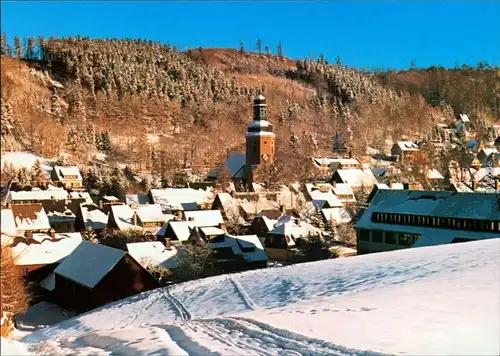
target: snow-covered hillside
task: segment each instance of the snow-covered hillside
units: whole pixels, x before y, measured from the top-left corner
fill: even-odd
[[[182,284],[169,289],[159,289],[127,299],[36,332],[21,339],[31,352],[38,353],[129,355],[136,354],[220,354],[261,355],[265,354],[360,355],[386,354],[437,355],[499,355],[500,348],[500,239],[396,251],[229,275]]]

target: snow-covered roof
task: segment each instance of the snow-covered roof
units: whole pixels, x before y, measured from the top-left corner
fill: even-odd
[[[50,225],[48,217],[42,205],[38,203],[32,204],[17,204],[12,206],[12,210],[14,217],[17,229],[22,231],[31,230],[50,230]]]
[[[455,182],[451,183],[457,192],[468,193],[473,193],[474,191],[464,183],[462,182]]]
[[[334,221],[338,224],[345,223],[347,223],[351,221],[351,217],[347,210],[344,208],[329,208],[327,209],[323,209],[321,210],[323,215],[327,221]]]
[[[488,169],[486,168],[481,168],[479,169],[473,173],[475,181],[480,182],[486,177],[488,173]],[[491,169],[491,173],[494,177],[498,175],[500,175],[500,167],[496,167]]]
[[[113,196],[103,196],[102,199],[107,201],[110,202],[115,202],[120,200],[117,197]]]
[[[162,242],[156,241],[146,242],[130,243],[126,245],[130,255],[144,267],[151,266],[160,266],[169,269],[174,269],[179,267],[180,263],[178,257],[180,251],[178,250],[176,246],[172,246],[170,250],[167,250],[165,245]]]
[[[33,190],[31,191],[10,191],[7,200],[16,201],[31,200],[29,201],[48,200],[54,199],[57,200],[62,200],[68,198],[68,192],[65,190]]]
[[[355,201],[354,194],[354,193],[351,186],[348,184],[340,183],[336,183],[332,188],[334,194],[339,195],[351,195],[353,196],[352,200]]]
[[[364,185],[365,187],[369,187],[377,184],[377,180],[370,169],[340,169],[336,171],[344,183],[349,185],[352,187],[360,187]]]
[[[78,246],[53,272],[58,275],[91,289],[97,285],[107,273],[111,271],[116,264],[127,254],[125,251],[99,244],[95,244],[87,241],[83,241]]]
[[[263,216],[261,217],[266,226],[269,232],[270,231],[274,229],[274,225],[276,224],[278,220],[274,220],[266,217],[267,216]]]
[[[191,232],[190,229],[194,227],[192,223],[193,222],[183,221],[170,221],[165,224],[169,224],[177,237],[179,241],[187,241],[189,237]]]
[[[76,178],[69,178],[72,179],[82,180],[82,177],[79,168],[76,166],[56,166],[58,165],[54,166],[54,170],[56,174],[58,180],[62,181],[63,180],[68,179],[68,177],[76,176]]]
[[[139,205],[135,207],[135,211],[136,211],[138,216],[142,222],[165,222],[165,215],[163,214],[161,205],[157,204],[149,204],[145,205]]]
[[[460,120],[463,122],[470,122],[470,121],[467,114],[459,114]]]
[[[253,262],[266,261],[269,259],[267,253],[265,252],[261,242],[257,235],[242,235],[238,236],[230,236],[237,241],[240,246],[242,250],[244,259],[248,262]],[[252,249],[252,251],[244,251],[246,250]]]
[[[81,233],[65,233],[63,234],[55,234],[55,241],[51,240],[49,235],[45,234],[33,234],[33,239],[36,241],[40,241],[40,243],[33,243],[27,244],[21,241],[12,247],[13,256],[15,257],[15,264],[19,266],[41,265],[50,264],[58,262],[73,252],[82,241]]]
[[[220,193],[216,196],[218,196],[221,203],[224,211],[228,219],[234,219],[241,224],[245,224],[245,221],[241,215],[240,211],[239,206],[240,201],[235,199],[228,193]]]
[[[253,120],[248,126],[248,128],[266,128],[270,126],[270,123],[266,120]]]
[[[88,204],[92,204],[93,202],[89,192],[83,192],[73,191],[69,193],[69,194],[72,199],[85,199],[85,203]]]
[[[353,158],[338,158],[322,157],[318,157],[316,158],[312,158],[314,162],[315,163],[319,166],[329,166],[333,163],[337,163],[343,165],[360,165],[360,163],[357,159]]]
[[[87,205],[81,204],[81,210],[84,224],[85,228],[89,227],[95,230],[101,230],[107,228],[108,215],[101,211],[97,206],[93,204],[91,205]]]
[[[427,179],[444,179],[444,178],[441,174],[437,169],[429,169],[427,173]]]
[[[193,210],[197,209],[198,205],[203,203],[211,199],[213,194],[208,190],[185,188],[166,188],[164,189],[151,189],[151,193],[154,204],[160,204],[164,211],[173,210]]]
[[[235,256],[236,255],[242,255],[243,253],[240,246],[234,238],[229,235],[224,236],[224,241],[220,242],[214,242],[207,244],[210,248],[215,250],[221,248],[231,248]],[[216,258],[217,261],[220,262],[227,260],[224,258]]]
[[[413,142],[409,141],[398,141],[397,144],[402,151],[419,151],[419,149],[418,145]]]
[[[498,209],[499,199],[499,195],[495,194],[473,193],[466,193],[435,191],[379,190],[372,200],[368,208],[365,212],[360,222],[370,218],[371,212],[410,214],[439,217],[494,220],[500,220],[500,210]]]
[[[225,234],[225,232],[219,228],[215,227],[201,227],[200,229],[203,233],[206,236],[210,236],[221,235]]]
[[[1,212],[0,219],[0,230],[2,234],[15,235],[17,234],[17,230],[14,216],[12,210],[13,209],[2,209],[0,212]]]
[[[186,220],[189,221],[190,218],[194,218],[194,220],[190,222],[196,227],[203,227],[216,226],[224,223],[220,210],[199,210],[195,211],[188,211],[184,212]]]
[[[289,237],[293,239],[302,238],[309,236],[311,234],[319,234],[321,230],[303,221],[296,223],[294,218],[290,216],[285,216],[280,218],[273,229],[268,234],[283,235]],[[293,244],[293,241],[288,244]]]
[[[493,154],[498,153],[497,149],[496,148],[492,148],[488,147],[489,148],[482,148],[478,153],[484,152],[484,154],[488,157],[492,155]]]
[[[275,136],[274,132],[266,131],[259,131],[255,132],[252,131],[248,132],[247,131],[247,136],[251,137],[256,136],[268,136],[273,137]]]
[[[151,203],[150,199],[148,194],[128,194],[130,195],[126,195],[125,199],[127,205],[134,204],[139,205],[143,204],[147,204]]]
[[[391,183],[391,189],[394,190],[404,190],[404,186],[403,183]]]
[[[134,216],[135,212],[132,208],[127,205],[119,204],[121,205],[111,205],[110,214],[114,217],[114,221],[117,223],[118,229],[123,231],[129,229],[140,229],[141,227],[137,225],[134,225]],[[137,223],[138,225],[138,218]]]
[[[225,163],[232,177],[238,179],[242,179],[246,177],[245,167],[246,163],[246,153],[231,153],[225,161]],[[216,167],[208,176],[215,179],[218,175],[221,167]]]
[[[309,193],[314,205],[320,207],[320,208],[324,206],[326,201],[330,207],[341,207],[345,206],[343,204],[335,194],[330,190],[327,192],[322,192],[318,190],[314,190],[310,192]]]

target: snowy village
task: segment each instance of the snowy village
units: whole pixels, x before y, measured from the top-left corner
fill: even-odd
[[[353,56],[319,52],[313,57],[303,47],[320,50],[293,37],[275,44],[260,38],[250,45],[238,25],[232,26],[221,8],[217,11],[198,3],[200,14],[185,4],[143,2],[154,28],[165,26],[159,14],[172,21],[190,13],[205,29],[179,31],[189,38],[195,32],[212,32],[215,25],[199,15],[207,13],[225,26],[224,35],[242,36],[237,48],[169,44],[162,33],[147,32],[152,40],[104,33],[98,38],[77,35],[2,37],[1,206],[1,355],[453,355],[499,355],[500,351],[500,70],[494,61],[452,65],[434,53],[445,65],[387,64],[383,69],[374,64],[379,57],[393,64],[395,56],[363,54],[364,65]],[[110,5],[53,3],[84,29],[89,27],[74,15],[123,8],[124,19],[110,12],[113,25],[135,30],[135,21],[145,16],[135,3]],[[355,13],[365,20],[338,18],[371,34],[372,5],[384,14],[397,4],[369,3],[361,10],[342,3],[317,3],[313,14]],[[283,17],[267,3],[249,2],[246,6],[270,23]],[[308,12],[302,3],[283,3],[299,15]],[[300,18],[306,28],[316,28],[321,21]],[[235,11],[247,13],[242,4],[224,4]],[[430,11],[430,4],[406,11]],[[12,14],[18,4],[1,5]],[[24,28],[10,24],[9,35]],[[301,27],[310,40],[318,36]],[[279,20],[297,27],[296,20]],[[32,4],[41,11],[49,5]],[[387,34],[381,43],[392,43]]]

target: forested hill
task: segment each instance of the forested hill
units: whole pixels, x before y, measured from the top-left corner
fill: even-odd
[[[269,50],[258,53],[231,49],[199,48],[181,52],[174,46],[141,40],[91,39],[85,38],[15,39],[12,49],[2,37],[2,149],[28,149],[50,157],[61,151],[88,153],[100,148],[95,133],[106,132],[110,134],[112,145],[109,155],[121,161],[150,164],[151,146],[163,152],[174,168],[188,166],[198,169],[212,165],[230,150],[243,149],[245,128],[251,117],[251,97],[260,90],[267,96],[270,116],[277,132],[277,155],[291,162],[312,154],[324,154],[330,152],[333,135],[337,132],[350,132],[350,145],[354,154],[364,155],[367,145],[381,149],[386,138],[417,138],[427,133],[437,118],[452,120],[456,111],[466,111],[471,118],[491,121],[498,112],[498,98],[492,90],[498,82],[498,68],[446,70],[442,69],[416,70],[401,72],[367,73],[342,65],[340,57],[334,65],[323,59],[290,60],[280,47],[278,55],[271,54]],[[151,142],[151,136],[161,139]]]

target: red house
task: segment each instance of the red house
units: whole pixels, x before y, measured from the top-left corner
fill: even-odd
[[[88,242],[84,241],[41,283],[42,287],[52,292],[53,301],[65,308],[79,312],[83,312],[136,294],[159,287],[159,283],[151,274],[126,252],[103,245]]]

